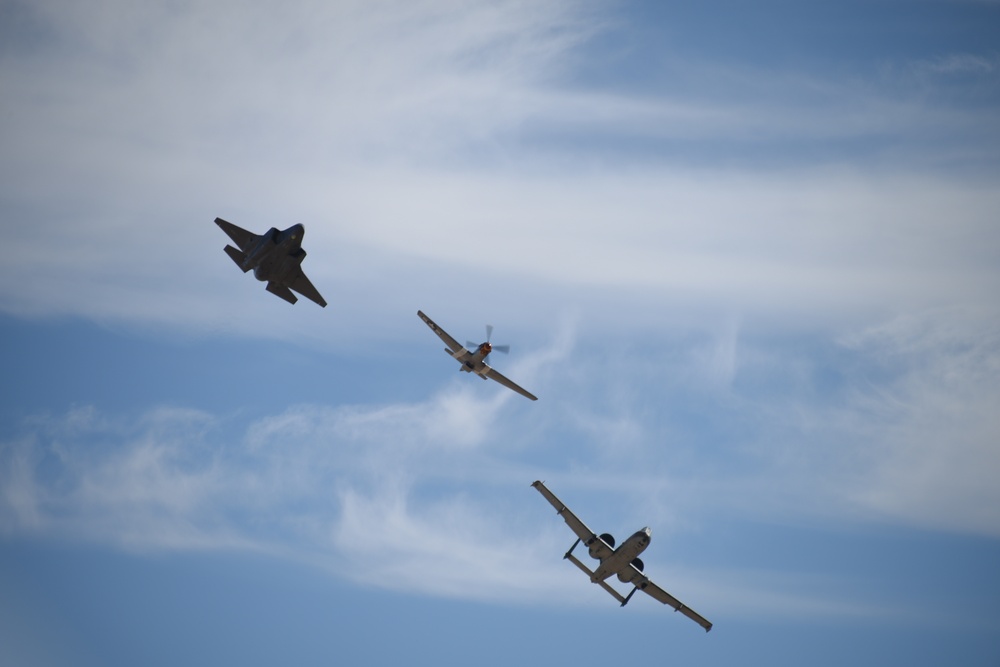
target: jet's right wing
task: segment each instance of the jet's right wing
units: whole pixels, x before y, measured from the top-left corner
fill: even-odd
[[[300,272],[298,276],[291,284],[290,288],[323,307],[327,307],[327,303],[306,276],[304,272]]]
[[[246,252],[260,237],[225,220],[217,217],[214,222],[236,243],[240,250]]]
[[[597,557],[602,561],[613,553],[612,549],[606,544],[553,494],[541,481],[536,481],[531,485],[538,490],[557,511],[571,529],[588,548],[597,548]]]

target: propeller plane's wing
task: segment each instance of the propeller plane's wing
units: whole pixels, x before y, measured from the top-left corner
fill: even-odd
[[[423,312],[418,310],[418,315],[428,326],[448,347],[451,351],[452,356],[460,361],[464,361],[466,355],[471,353],[427,316]]]
[[[536,401],[537,397],[532,394],[504,376],[493,368],[489,367],[485,374],[488,377],[531,400]]]

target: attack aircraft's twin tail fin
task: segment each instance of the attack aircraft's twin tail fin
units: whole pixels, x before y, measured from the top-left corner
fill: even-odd
[[[632,593],[629,594],[628,598],[624,597],[616,590],[605,581],[601,580],[595,580],[595,573],[576,557],[573,553],[574,550],[581,540],[578,539],[570,549],[564,556],[564,559],[568,559],[588,576],[592,582],[598,584],[621,603],[621,607],[626,605]]]
[[[243,273],[245,273],[251,269],[243,267],[243,262],[247,261],[247,257],[246,253],[240,251],[228,244],[224,249],[231,260],[233,260]]]

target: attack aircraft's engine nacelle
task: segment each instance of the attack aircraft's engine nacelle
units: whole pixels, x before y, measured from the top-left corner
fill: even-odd
[[[631,583],[643,577],[630,568],[627,568],[617,574],[619,580],[623,583]],[[642,574],[644,568],[644,564],[641,559],[637,558],[632,560],[631,565]]]
[[[606,544],[612,548],[614,548],[615,544],[615,538],[610,534],[606,533],[600,535],[600,539],[604,541]],[[598,543],[596,540],[589,548],[589,553],[592,558],[599,558],[597,549],[598,547]]]

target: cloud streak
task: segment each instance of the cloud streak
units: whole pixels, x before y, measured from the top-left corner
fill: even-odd
[[[995,189],[963,176],[947,176],[910,158],[866,161],[862,153],[795,160],[791,167],[741,168],[739,160],[690,167],[674,145],[647,155],[617,146],[677,139],[815,149],[814,139],[858,141],[900,132],[907,147],[933,127],[968,127],[995,132],[995,122],[903,95],[888,99],[855,82],[702,64],[690,78],[730,83],[723,99],[659,86],[653,93],[601,88],[579,74],[596,52],[591,39],[612,24],[605,7],[562,2],[508,3],[298,3],[291,8],[265,3],[250,9],[219,5],[105,3],[91,12],[59,1],[21,6],[30,29],[0,58],[3,104],[5,214],[19,221],[4,238],[0,309],[22,316],[73,315],[211,332],[266,335],[287,340],[320,329],[315,339],[342,342],[365,334],[300,308],[305,327],[293,325],[224,259],[211,218],[221,214],[254,230],[306,221],[309,275],[352,317],[384,318],[371,304],[416,306],[444,284],[491,284],[512,279],[538,297],[528,301],[495,293],[499,308],[544,310],[568,294],[587,312],[606,305],[602,295],[629,306],[622,320],[651,298],[672,307],[702,304],[716,314],[734,309],[803,320],[880,316],[893,307],[935,307],[961,296],[987,304],[998,283],[992,214],[999,206]],[[940,63],[978,63],[972,55]]]
[[[968,341],[959,311],[901,320],[845,337],[832,349],[844,381],[818,384],[815,351],[802,355],[789,345],[766,345],[733,321],[722,323],[717,335],[668,347],[670,359],[648,354],[628,368],[628,385],[594,361],[568,368],[577,391],[560,393],[560,365],[580,352],[573,325],[515,370],[549,388],[547,412],[530,411],[502,390],[483,400],[457,382],[423,402],[391,405],[301,405],[251,420],[187,409],[157,408],[132,418],[109,416],[92,407],[26,420],[19,435],[0,443],[0,530],[9,540],[29,537],[94,542],[132,551],[229,550],[262,552],[302,562],[362,584],[423,594],[522,603],[550,599],[602,604],[558,558],[572,537],[527,486],[534,477],[548,479],[590,524],[614,531],[651,524],[664,541],[731,518],[814,525],[830,518],[849,525],[898,524],[984,535],[1000,535],[1000,498],[988,472],[996,469],[993,371],[1000,358],[1000,343],[994,333]],[[727,613],[846,615],[896,614],[881,604],[846,602],[820,577],[680,568],[650,560],[659,582],[692,601],[701,598]],[[604,364],[617,367],[631,354],[605,356]]]

